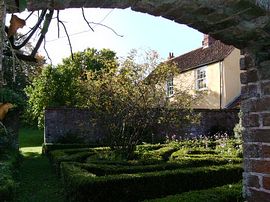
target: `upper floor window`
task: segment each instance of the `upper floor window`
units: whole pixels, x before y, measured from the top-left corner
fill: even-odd
[[[207,69],[206,67],[202,67],[202,68],[196,70],[196,89],[199,90],[203,90],[207,88],[207,84],[206,69]]]
[[[166,84],[166,91],[167,97],[169,97],[173,96],[174,92],[173,77],[174,76],[172,76],[168,78]]]

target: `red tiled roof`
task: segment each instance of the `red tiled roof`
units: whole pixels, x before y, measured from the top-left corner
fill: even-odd
[[[208,47],[206,48],[199,48],[190,52],[174,58],[170,59],[169,61],[175,62],[178,67],[180,68],[181,72],[196,68],[197,67],[209,64],[223,60],[226,57],[233,51],[234,47],[232,46],[226,45],[219,41],[216,41]]]

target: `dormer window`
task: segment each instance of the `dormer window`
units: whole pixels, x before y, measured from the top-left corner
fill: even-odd
[[[171,76],[167,79],[166,84],[166,91],[167,97],[169,97],[173,96],[174,92],[173,77],[174,76]]]
[[[196,70],[196,90],[203,90],[207,89],[207,79],[206,75],[207,75],[206,73],[207,67],[203,67]]]

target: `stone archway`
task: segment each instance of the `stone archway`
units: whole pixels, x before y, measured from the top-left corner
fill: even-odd
[[[270,0],[168,0],[164,1],[158,0],[101,0],[97,1],[89,0],[46,0],[42,1],[38,0],[0,0],[0,19],[4,19],[5,8],[9,12],[15,12],[28,8],[28,10],[36,10],[44,8],[57,9],[74,8],[78,7],[123,8],[131,7],[135,11],[147,13],[156,16],[162,16],[178,23],[183,23],[204,33],[208,33],[213,37],[227,44],[233,45],[242,50],[243,57],[240,61],[241,69],[245,72],[241,73],[242,93],[242,109],[244,113],[243,124],[246,129],[244,135],[244,193],[248,201],[270,201],[270,53],[269,49],[270,45],[270,14],[269,10],[270,4]],[[0,38],[0,43],[2,43],[2,38]]]

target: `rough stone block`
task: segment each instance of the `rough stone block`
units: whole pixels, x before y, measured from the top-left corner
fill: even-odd
[[[258,176],[249,174],[248,173],[244,173],[243,177],[245,181],[245,185],[249,186],[250,187],[260,188],[260,185]]]
[[[259,97],[258,87],[257,84],[252,84],[250,85],[243,85],[241,88],[241,97],[242,99],[255,98]]]
[[[243,137],[245,142],[257,142],[270,143],[270,129],[246,129],[244,133],[244,137]]]
[[[260,65],[258,69],[259,78],[262,80],[269,80],[270,76],[270,60],[266,61],[265,61],[261,63],[260,64]]]
[[[266,81],[268,82],[263,82],[261,85],[262,94],[265,95],[270,95],[270,81]]]
[[[249,197],[248,195],[246,199],[248,202],[270,202],[270,193],[265,192],[261,191],[259,191],[252,189],[249,188],[247,192],[249,193]]]
[[[263,125],[264,126],[270,126],[270,113],[264,113],[263,115],[262,113]]]
[[[242,72],[240,75],[240,80],[242,84],[246,84],[254,82],[257,82],[258,80],[257,70],[249,70],[251,71]]]
[[[242,123],[243,127],[259,127],[260,125],[260,118],[258,114],[245,114],[244,116],[243,114]]]
[[[263,188],[269,190],[270,192],[270,177],[268,177],[264,176],[263,179]]]
[[[263,97],[265,98],[255,99],[257,100],[252,100],[250,104],[250,110],[251,112],[255,112],[270,111],[270,97]]]
[[[264,158],[270,158],[270,146],[266,145],[262,145],[262,148],[261,153],[262,151],[261,157]]]
[[[261,145],[255,144],[243,144],[243,150],[245,158],[257,158],[261,157],[262,153],[262,149]]]
[[[245,163],[245,172],[253,172],[257,173],[270,174],[270,161],[264,160],[257,160],[249,159],[247,160],[246,158]]]
[[[249,56],[244,56],[246,57],[240,58],[240,70],[248,70],[250,68],[254,67],[255,65],[254,61],[253,63],[253,58]]]

